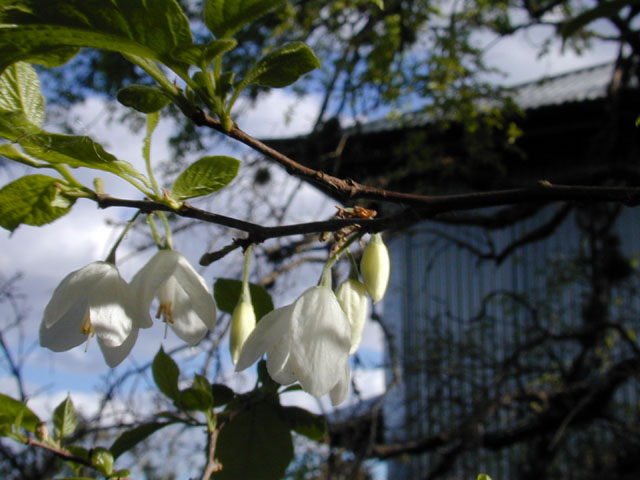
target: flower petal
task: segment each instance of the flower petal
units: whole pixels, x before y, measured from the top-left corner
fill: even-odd
[[[86,304],[88,294],[103,277],[113,271],[117,272],[116,267],[112,264],[104,262],[94,262],[68,274],[56,288],[51,299],[44,310],[43,320],[46,327],[50,327],[57,322],[72,309],[78,303],[82,303]]]
[[[294,304],[294,310],[292,314],[293,335],[290,361],[293,369],[304,390],[317,397],[321,396],[329,392],[336,384],[343,374],[344,365],[347,361],[351,343],[350,326],[345,314],[331,289],[321,286],[317,286],[307,290]]]
[[[174,321],[171,325],[172,330],[176,333],[177,336],[189,344],[194,345],[200,341],[206,334],[209,329],[194,309],[191,302],[192,298],[176,280],[173,286],[173,304],[172,308]]]
[[[178,253],[177,267],[174,272],[174,277],[183,289],[188,295],[189,309],[210,329],[214,329],[216,321],[216,306],[213,298],[204,279],[195,270],[185,257]]]
[[[96,334],[104,345],[111,347],[120,346],[127,338],[131,331],[133,322],[129,314],[130,306],[129,287],[115,269],[106,275],[97,283],[89,294],[89,300],[90,320]]]
[[[106,362],[109,367],[114,368],[126,358],[132,349],[138,337],[138,328],[133,328],[127,338],[121,345],[113,347],[105,344],[99,336],[98,338],[98,342]]]
[[[347,394],[351,376],[350,369],[347,361],[344,367],[344,371],[342,376],[337,383],[330,392],[330,397],[333,407],[341,403],[345,400]]]
[[[350,355],[356,352],[360,344],[365,323],[368,316],[368,302],[367,289],[362,283],[355,279],[348,279],[340,285],[336,291],[336,296],[349,321],[351,330],[351,342]]]
[[[153,322],[149,313],[149,309],[154,298],[159,293],[159,289],[174,272],[178,264],[179,253],[171,250],[159,250],[135,275],[130,283],[136,303],[135,325],[141,328],[148,328],[152,326]]]
[[[290,336],[290,329],[291,315],[294,305],[292,304],[272,311],[263,317],[257,324],[255,328],[246,340],[242,348],[236,367],[236,371],[241,371],[247,368],[254,363],[266,352],[279,342],[288,343]],[[287,358],[282,358],[276,354],[272,362],[272,369],[277,372],[281,369]],[[269,370],[269,360],[267,366]],[[288,354],[288,347],[286,351]]]
[[[82,333],[82,323],[88,309],[88,303],[86,302],[77,302],[68,309],[65,314],[56,321],[54,325],[47,327],[45,320],[42,321],[39,332],[40,345],[55,352],[60,352],[69,350],[81,344],[87,340],[87,334]]]

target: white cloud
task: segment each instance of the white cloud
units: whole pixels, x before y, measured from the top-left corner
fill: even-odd
[[[247,101],[243,104],[238,103],[237,110],[242,112],[237,120],[241,128],[256,138],[273,138],[294,136],[309,133],[313,128],[320,105],[321,100],[318,95],[312,94],[301,97],[286,89],[274,89],[268,94],[261,96],[255,104],[251,106]]]

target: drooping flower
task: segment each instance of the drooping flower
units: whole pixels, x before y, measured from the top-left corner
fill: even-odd
[[[205,281],[182,254],[173,250],[159,250],[143,268],[137,272],[132,281],[131,286],[139,307],[139,312],[136,318],[139,328],[149,328],[153,323],[149,313],[152,301],[156,296],[159,302],[159,308],[155,318],[161,318],[169,325],[179,338],[191,345],[195,345],[206,333],[208,329],[212,329],[215,325],[216,317],[216,305]]]
[[[351,335],[349,323],[332,290],[325,286],[316,286],[307,290],[292,304],[272,311],[263,317],[245,342],[236,366],[236,371],[244,370],[266,353],[267,357],[267,369],[271,377],[280,384],[287,385],[298,381],[304,390],[318,398],[330,392],[333,405],[343,402],[347,392],[350,376],[348,357],[351,344]]]
[[[256,315],[252,303],[244,298],[241,299],[233,310],[230,337],[230,348],[233,364],[236,365],[243,345],[247,338],[256,326]]]
[[[339,286],[336,292],[336,296],[349,321],[351,329],[351,346],[349,354],[352,354],[356,352],[360,344],[365,323],[368,316],[368,301],[367,290],[363,283],[354,278],[349,278]]]
[[[57,287],[45,309],[39,333],[40,345],[56,352],[65,351],[89,341],[90,337],[95,335],[107,364],[112,368],[119,364],[130,352],[137,338],[138,331],[133,321],[133,310],[129,286],[121,277],[115,265],[105,262],[94,262],[67,275]]]
[[[386,291],[388,285],[390,274],[390,260],[388,251],[383,242],[380,233],[372,234],[370,242],[364,250],[360,265],[362,276],[367,290],[371,296],[374,303],[376,303],[382,299]]]

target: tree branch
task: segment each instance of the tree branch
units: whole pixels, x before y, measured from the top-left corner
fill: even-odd
[[[95,200],[101,209],[115,206],[135,208],[146,214],[155,211],[164,211],[176,213],[180,216],[191,218],[240,230],[249,234],[248,242],[260,243],[269,238],[334,231],[357,224],[367,232],[371,233],[394,228],[406,227],[425,219],[433,218],[440,214],[455,211],[471,210],[513,204],[536,203],[546,203],[564,201],[572,201],[584,203],[613,202],[636,207],[640,202],[640,187],[609,187],[554,185],[546,183],[531,187],[506,190],[435,196],[410,195],[413,207],[409,207],[397,213],[377,219],[337,219],[280,226],[268,227],[202,210],[185,203],[177,211],[164,204],[147,200],[131,200],[117,198],[102,194],[96,195]],[[352,198],[363,197],[402,203],[403,194],[362,186],[354,182],[340,180],[322,173],[318,173],[326,184],[337,188],[344,188],[343,193],[349,192]],[[306,171],[306,167],[299,166]]]

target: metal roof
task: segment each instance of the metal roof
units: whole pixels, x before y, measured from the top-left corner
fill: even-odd
[[[549,77],[539,80],[514,86],[514,99],[521,108],[528,109],[565,103],[592,100],[605,97],[613,75],[614,63],[609,62]]]
[[[514,100],[518,106],[525,110],[566,103],[579,102],[604,98],[611,81],[615,64],[611,62],[600,64],[524,83],[510,87]],[[392,117],[388,117],[357,125],[352,128],[360,133],[372,133],[425,125],[433,120],[433,116],[425,112],[412,112]]]

